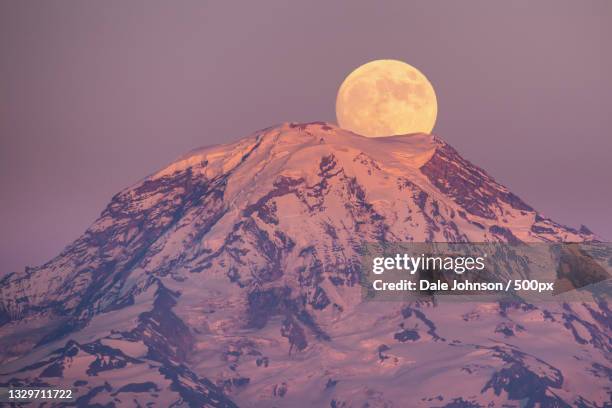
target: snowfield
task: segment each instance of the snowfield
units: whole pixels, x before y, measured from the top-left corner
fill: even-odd
[[[0,282],[0,386],[44,386],[73,389],[77,399],[71,402],[54,401],[44,406],[96,406],[327,407],[612,407],[612,314],[608,293],[590,294],[581,302],[439,302],[429,296],[414,302],[363,302],[360,281],[360,249],[364,242],[586,242],[598,239],[585,228],[574,230],[544,217],[436,136],[422,134],[367,139],[325,123],[287,124],[260,131],[235,143],[196,150],[115,196],[96,222],[77,240],[46,264],[4,277]]]

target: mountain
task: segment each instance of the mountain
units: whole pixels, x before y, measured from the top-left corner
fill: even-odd
[[[426,299],[408,303],[363,301],[359,281],[359,250],[365,242],[585,242],[597,239],[585,228],[574,231],[541,215],[482,170],[461,157],[456,150],[436,136],[422,134],[381,138],[364,138],[326,123],[290,124],[265,129],[234,143],[196,150],[118,194],[86,232],[49,263],[6,276],[0,281],[0,386],[38,385],[74,389],[76,406],[164,406],[265,407],[324,406],[333,407],[520,407],[609,406],[612,394],[612,312],[606,300],[594,296],[590,301],[534,304],[526,302],[437,303]]]

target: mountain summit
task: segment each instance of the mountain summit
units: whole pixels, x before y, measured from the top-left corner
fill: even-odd
[[[368,139],[326,123],[288,124],[262,130],[235,143],[196,150],[113,197],[97,221],[79,238],[49,263],[4,277],[0,284],[0,386],[35,384],[74,389],[77,405],[145,406],[148,402],[161,406],[326,406],[337,407],[447,406],[452,407],[500,406],[511,401],[522,406],[603,406],[610,398],[612,335],[612,313],[604,300],[576,304],[478,303],[459,304],[363,302],[359,282],[359,249],[364,242],[584,242],[595,238],[587,229],[573,230],[544,217],[438,137],[424,134]]]

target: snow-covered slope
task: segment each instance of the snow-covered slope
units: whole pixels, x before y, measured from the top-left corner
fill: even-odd
[[[575,230],[546,219],[439,138],[427,134],[368,139],[324,123],[288,124],[266,129],[232,144],[196,150],[114,197],[99,219],[77,240],[49,263],[0,280],[0,384],[46,384],[73,388],[82,405],[99,403],[129,406],[151,402],[159,406],[334,406],[458,406],[602,406],[611,399],[612,313],[604,300],[575,304],[475,303],[438,305],[425,301],[414,304],[363,302],[359,285],[359,249],[364,242],[515,242],[581,242],[595,239],[587,229]]]

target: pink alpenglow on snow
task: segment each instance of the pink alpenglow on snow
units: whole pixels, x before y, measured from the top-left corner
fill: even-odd
[[[368,139],[326,123],[290,124],[265,129],[234,143],[196,150],[114,196],[100,216],[84,234],[46,264],[4,277],[0,283],[0,382],[1,386],[31,384],[73,389],[79,406],[112,403],[117,406],[170,406],[255,407],[364,406],[383,407],[569,406],[600,407],[610,403],[612,332],[612,313],[606,300],[593,296],[587,302],[532,304],[524,302],[438,303],[428,298],[412,303],[363,301],[359,273],[359,252],[363,242],[583,242],[597,239],[588,231],[569,228],[547,219],[437,136],[422,134]]]

